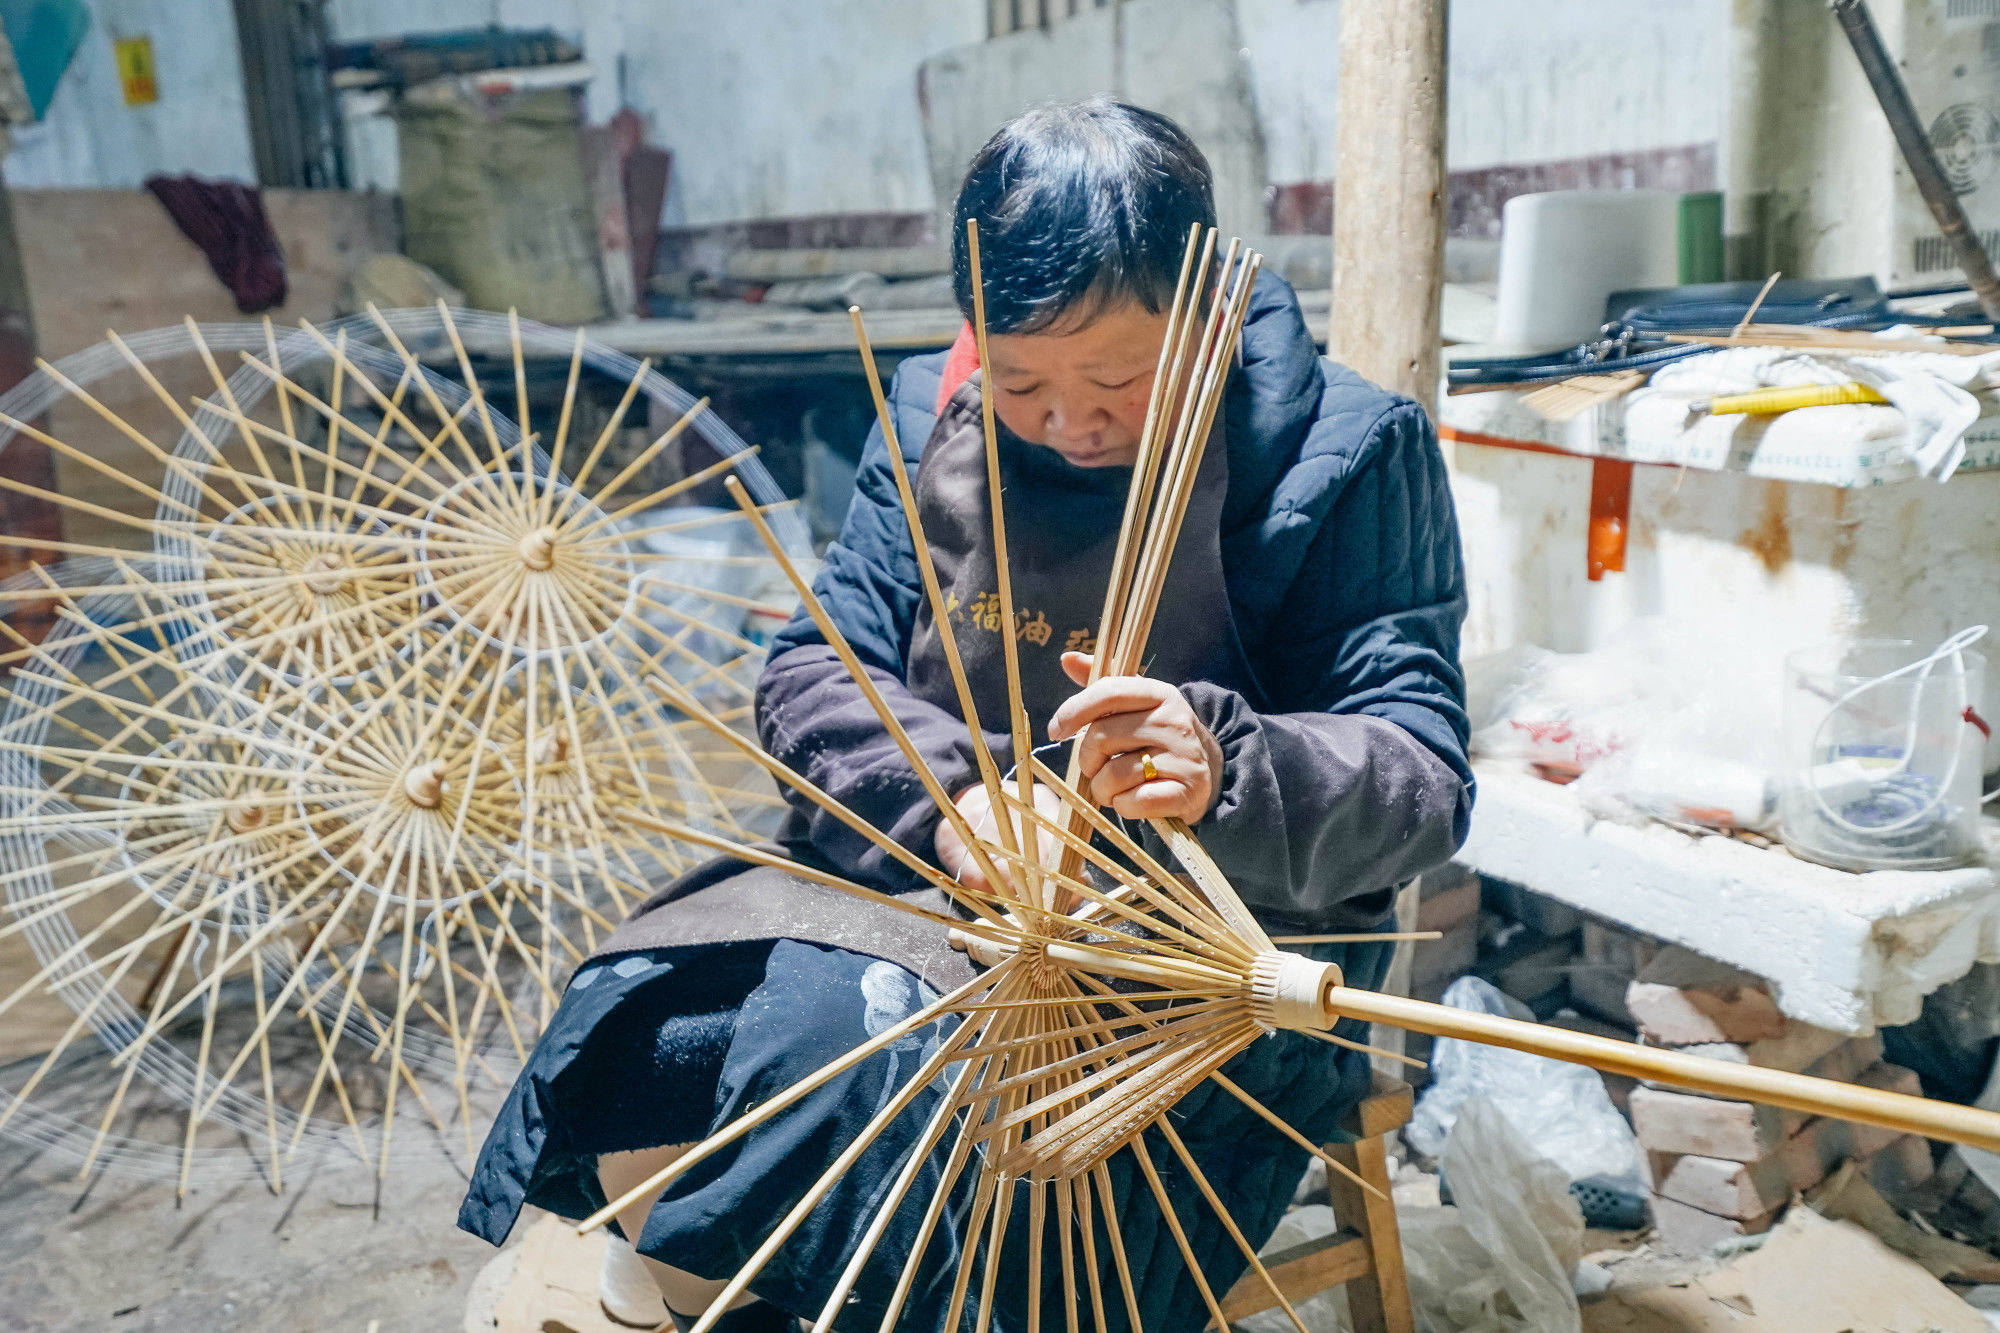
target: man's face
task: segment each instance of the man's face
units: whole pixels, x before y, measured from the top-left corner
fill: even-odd
[[[1166,313],[1153,313],[1131,300],[1103,310],[1081,326],[1060,321],[1051,329],[1029,334],[989,335],[987,383],[994,389],[995,413],[1019,438],[1054,449],[1074,466],[1128,466],[1134,463],[1167,322]]]

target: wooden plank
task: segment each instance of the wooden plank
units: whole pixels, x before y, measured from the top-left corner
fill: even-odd
[[[1364,1190],[1342,1172],[1329,1173],[1328,1186],[1335,1218],[1365,1236],[1371,1262],[1367,1271],[1349,1280],[1346,1287],[1352,1333],[1414,1333],[1414,1320],[1394,1203],[1387,1197],[1386,1143],[1379,1137],[1328,1147],[1329,1153],[1362,1178],[1384,1190],[1382,1199]]]
[[[593,337],[629,355],[656,358],[695,356],[806,354],[855,351],[852,325],[844,312],[788,312],[693,320],[663,319],[619,320],[591,327]],[[870,340],[877,350],[941,349],[952,344],[965,320],[955,308],[872,312],[867,315]]]
[[[63,190],[12,191],[14,218],[39,352],[52,361],[102,342],[108,329],[128,334],[179,324],[186,315],[207,323],[248,321],[200,252],[145,190]],[[281,330],[301,319],[327,320],[353,267],[368,254],[397,249],[392,205],[384,196],[339,191],[266,189],[265,205],[287,260],[287,303],[268,313]],[[64,399],[51,410],[48,429],[59,438],[155,486],[164,470],[84,407]],[[170,414],[129,372],[117,372],[102,384],[102,401],[170,451],[181,433]],[[58,491],[145,518],[152,514],[142,495],[74,462],[57,459]],[[150,544],[142,533],[105,519],[65,512],[63,535],[69,540],[138,548]],[[158,368],[164,384],[182,398],[211,389],[198,360],[191,356]],[[225,371],[238,364],[230,353]]]
[[[246,320],[199,250],[178,229],[157,201],[144,190],[22,189],[11,194],[40,353],[52,360],[101,342],[107,327],[129,333],[178,323],[187,314],[204,321]],[[266,208],[285,254],[289,293],[285,305],[268,313],[281,325],[303,318],[324,319],[332,313],[340,287],[361,257],[398,248],[391,201],[385,196],[342,191],[270,189],[263,192]]]
[[[1368,1228],[1379,1224],[1378,1213],[1387,1210],[1387,1233],[1375,1232],[1376,1243],[1395,1247],[1394,1280],[1407,1307],[1407,1292],[1403,1285],[1399,1234],[1395,1230],[1393,1206],[1372,1198],[1349,1181],[1336,1176],[1342,1189],[1332,1191],[1337,1218],[1349,1219],[1350,1226],[1264,1257],[1267,1268],[1287,1299],[1296,1303],[1335,1286],[1367,1278],[1375,1264]],[[1363,1172],[1370,1161],[1377,1174],[1367,1177],[1387,1193],[1386,1151],[1382,1137],[1408,1123],[1413,1107],[1413,1089],[1396,1078],[1376,1073],[1373,1090],[1347,1117],[1342,1128],[1362,1136],[1362,1144],[1333,1145],[1329,1150],[1352,1168]],[[1277,1306],[1268,1285],[1252,1271],[1239,1280],[1220,1304],[1230,1323]],[[1373,1209],[1356,1212],[1360,1200],[1374,1205]],[[1357,1157],[1356,1146],[1374,1150]]]
[[[638,319],[614,321],[590,327],[593,338],[629,355],[659,360],[681,358],[850,354],[855,348],[851,324],[844,313],[764,312],[746,305],[743,314],[709,319]],[[878,351],[920,351],[945,349],[956,339],[965,321],[955,307],[865,312],[871,342]],[[1309,332],[1323,344],[1328,332],[1329,304],[1326,292],[1299,292]],[[854,371],[860,373],[859,359],[854,360]]]
[[[1372,1139],[1391,1133],[1408,1123],[1413,1112],[1414,1090],[1401,1080],[1377,1071],[1374,1075],[1373,1089],[1343,1121],[1342,1128],[1359,1138]]]
[[[1371,1264],[1367,1240],[1352,1230],[1343,1229],[1265,1256],[1264,1262],[1272,1278],[1287,1299],[1296,1304],[1312,1296],[1366,1274]],[[1231,1323],[1278,1306],[1269,1287],[1254,1271],[1245,1274],[1221,1301],[1222,1311]]]

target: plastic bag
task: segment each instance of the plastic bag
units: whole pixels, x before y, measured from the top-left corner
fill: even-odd
[[[1473,726],[1471,749],[1475,757],[1517,760],[1542,770],[1546,775],[1569,780],[1624,748],[1647,725],[1648,704],[1629,671],[1591,654],[1560,654],[1526,643],[1466,664],[1469,711]]]
[[[1459,1200],[1455,1206],[1411,1206],[1399,1201],[1398,1216],[1410,1292],[1419,1333],[1578,1333],[1579,1313],[1570,1276],[1580,1265],[1585,1225],[1562,1169],[1538,1156],[1491,1103],[1476,1097],[1462,1108],[1444,1150],[1444,1164]],[[1336,1216],[1323,1204],[1292,1208],[1261,1250],[1265,1256],[1336,1231]],[[1295,1304],[1308,1333],[1346,1333],[1345,1296],[1336,1288]],[[1291,1333],[1294,1326],[1280,1309],[1248,1316],[1235,1325],[1246,1333]]]
[[[1562,655],[1526,645],[1466,664],[1475,756],[1516,760],[1557,781],[1576,779],[1575,793],[1590,813],[1607,818],[1651,818],[1715,828],[1768,828],[1775,814],[1774,775],[1781,759],[1781,672],[1775,656],[1765,663],[1743,655],[1737,638],[1707,634],[1667,617],[1636,620],[1592,652]]]
[[[1599,1075],[1589,1068],[1493,1046],[1441,1038],[1434,1047],[1431,1060],[1433,1082],[1420,1099],[1404,1136],[1413,1148],[1429,1157],[1442,1157],[1461,1109],[1475,1097],[1485,1098],[1538,1153],[1560,1167],[1571,1181],[1598,1175],[1626,1178],[1638,1173],[1638,1145],[1629,1125],[1612,1104]],[[1479,977],[1465,976],[1450,984],[1442,1003],[1461,1009],[1533,1021],[1531,1012]],[[1459,1187],[1456,1175],[1446,1170],[1455,1197]]]
[[[1568,1276],[1581,1261],[1584,1224],[1562,1169],[1536,1154],[1495,1104],[1476,1096],[1462,1105],[1443,1152],[1443,1168],[1452,1185],[1456,1206],[1413,1213],[1402,1225],[1406,1270],[1420,1333],[1576,1333],[1581,1327],[1579,1307]]]
[[[1329,1236],[1337,1229],[1331,1208],[1324,1204],[1310,1204],[1292,1209],[1282,1219],[1260,1253],[1266,1257],[1295,1245]],[[1344,1317],[1346,1300],[1337,1286],[1294,1303],[1294,1308],[1310,1333],[1347,1333],[1349,1326]],[[1231,1325],[1242,1333],[1295,1333],[1295,1326],[1281,1308],[1275,1308],[1247,1316]]]

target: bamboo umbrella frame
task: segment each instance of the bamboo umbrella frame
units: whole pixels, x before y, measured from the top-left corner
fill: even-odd
[[[190,1183],[252,1170],[277,1190],[302,1154],[358,1157],[383,1178],[398,1153],[475,1146],[474,1084],[506,1084],[578,966],[634,904],[708,850],[679,836],[746,841],[783,805],[741,733],[761,645],[743,629],[750,613],[784,614],[750,594],[762,555],[733,511],[663,509],[727,473],[758,489],[757,518],[800,561],[805,529],[740,440],[652,369],[567,331],[442,307],[367,313],[320,329],[193,325],[122,338],[51,365],[0,400],[0,428],[41,443],[109,503],[0,477],[0,486],[113,530],[110,542],[19,540],[16,545],[67,558],[0,586],[0,613],[33,607],[54,620],[38,642],[0,621],[0,879],[0,935],[30,944],[40,968],[0,990],[0,1021],[23,1005],[56,998],[74,1014],[47,1052],[0,1088],[0,1129],[70,1155],[84,1171],[130,1170]],[[114,433],[149,467],[128,472],[63,437],[60,421]],[[530,364],[563,368],[561,407],[540,423],[530,416]],[[717,459],[667,484],[646,481],[676,444],[698,442]]]
[[[1156,821],[1151,849],[1081,793],[1077,769],[1060,776],[1027,749],[1013,658],[1007,659],[1015,775],[1009,781],[985,743],[893,426],[857,310],[855,327],[923,584],[997,823],[992,835],[966,838],[988,887],[976,890],[943,875],[770,757],[762,766],[949,895],[963,916],[937,914],[804,866],[794,873],[949,928],[988,970],[751,1110],[579,1224],[586,1231],[659,1191],[883,1049],[927,1028],[948,1034],[823,1172],[811,1180],[696,1322],[696,1333],[709,1331],[868,1150],[933,1085],[946,1087],[885,1184],[870,1186],[872,1211],[813,1327],[827,1331],[871,1266],[895,1279],[880,1326],[887,1333],[902,1314],[955,1191],[967,1198],[944,1322],[954,1328],[973,1306],[978,1330],[990,1328],[1011,1216],[1027,1208],[1027,1327],[1059,1316],[1073,1333],[1087,1312],[1100,1331],[1116,1306],[1138,1327],[1138,1301],[1112,1190],[1111,1160],[1129,1154],[1217,1327],[1227,1323],[1156,1160],[1185,1178],[1296,1328],[1305,1327],[1167,1114],[1204,1082],[1247,1107],[1305,1152],[1347,1169],[1223,1072],[1230,1059],[1280,1029],[1366,1051],[1329,1030],[1343,1017],[1501,1046],[1684,1087],[1993,1148],[2000,1147],[2000,1117],[1989,1112],[1577,1034],[1348,987],[1339,969],[1278,946],[1397,936],[1268,937],[1185,823]],[[1194,229],[1171,310],[1104,608],[1093,674],[1137,673],[1245,316],[1260,260],[1233,241],[1217,259],[1213,232]],[[747,494],[732,480],[731,491],[949,822],[956,810]],[[995,545],[1005,539],[991,411],[985,415]],[[1044,1311],[1042,1269],[1052,1229],[1064,1309]],[[977,227],[968,222],[976,337],[985,342]],[[784,865],[782,859],[711,837],[702,844],[751,863]],[[914,1236],[899,1254],[881,1248],[897,1215],[915,1219]],[[1037,810],[1037,783],[1058,797],[1059,814]],[[926,1199],[912,1197],[927,1165],[939,1171]],[[1003,578],[1001,625],[1013,623]]]

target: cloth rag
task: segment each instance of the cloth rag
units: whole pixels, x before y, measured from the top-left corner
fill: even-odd
[[[1733,437],[1746,418],[1709,416],[1686,421],[1686,406],[1692,401],[1771,388],[1861,382],[1881,393],[1889,405],[1847,404],[1800,409],[1813,414],[1815,433],[1825,445],[1895,445],[1915,474],[1947,481],[1965,456],[1965,436],[1982,414],[1981,402],[1974,396],[2000,368],[2000,350],[1978,357],[1916,351],[1860,355],[1758,346],[1730,348],[1663,367],[1646,387],[1630,396],[1624,408],[1627,440],[1657,435],[1670,425],[1682,432]],[[1663,419],[1679,413],[1679,423]]]
[[[258,188],[236,182],[205,180],[190,174],[181,176],[153,175],[144,182],[185,236],[201,249],[218,279],[229,289],[240,312],[252,315],[284,304],[288,290],[285,260]]]

